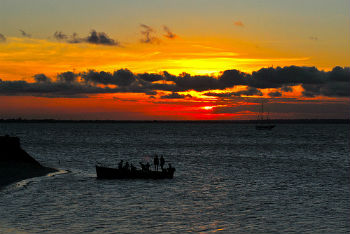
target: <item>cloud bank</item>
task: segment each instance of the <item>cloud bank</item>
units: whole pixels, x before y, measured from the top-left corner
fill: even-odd
[[[38,74],[34,75],[34,82],[20,81],[8,81],[0,80],[0,95],[18,95],[56,97],[76,97],[87,96],[91,94],[114,93],[143,93],[147,95],[155,95],[159,92],[171,92],[171,95],[163,95],[162,98],[189,98],[177,93],[191,90],[200,92],[207,91],[206,96],[229,97],[252,96],[262,96],[261,89],[274,88],[278,90],[267,93],[270,97],[277,98],[282,97],[284,92],[289,92],[293,91],[293,86],[300,85],[303,89],[302,96],[307,97],[325,96],[328,97],[350,97],[350,91],[349,87],[350,81],[350,67],[335,67],[330,71],[323,71],[313,67],[306,67],[290,66],[288,67],[263,68],[250,74],[236,70],[227,70],[221,73],[218,77],[201,75],[192,75],[185,73],[176,76],[165,71],[159,74],[151,73],[136,74],[127,69],[121,69],[112,73],[108,72],[91,70],[80,73],[76,73],[69,71],[58,74],[54,79],[48,77],[44,74]],[[236,86],[246,86],[246,90],[235,92],[217,93],[211,91],[215,90],[223,90]]]
[[[70,36],[67,35],[60,31],[56,31],[53,36],[56,40],[63,41],[69,43],[87,43],[101,45],[116,46],[120,45],[118,41],[116,41],[108,36],[106,33],[102,32],[97,32],[96,30],[92,30],[88,36],[86,37],[80,37],[75,33],[74,33]]]

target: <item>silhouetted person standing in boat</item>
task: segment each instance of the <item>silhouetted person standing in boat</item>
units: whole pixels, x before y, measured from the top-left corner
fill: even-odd
[[[163,155],[160,157],[160,165],[162,172],[163,170],[163,169],[165,162]]]
[[[123,167],[123,160],[121,160],[118,165],[118,169],[122,169]]]
[[[157,155],[156,155],[154,159],[154,166],[156,171],[158,171],[159,159]]]

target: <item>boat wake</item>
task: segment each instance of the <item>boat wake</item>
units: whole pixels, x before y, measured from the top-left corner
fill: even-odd
[[[13,184],[7,186],[2,190],[1,191],[5,193],[9,192],[13,192],[14,190],[18,190],[27,189],[28,186],[35,183],[39,182],[44,179],[49,177],[53,177],[70,173],[70,171],[68,170],[62,170],[63,169],[56,171],[57,172],[50,173],[44,176],[34,177],[25,179]]]

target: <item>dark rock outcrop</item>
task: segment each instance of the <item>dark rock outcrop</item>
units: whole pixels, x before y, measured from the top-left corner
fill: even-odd
[[[0,136],[0,187],[19,181],[25,179],[34,177],[41,176],[57,171],[56,169],[45,167],[43,166],[20,147],[20,139],[17,137],[11,137],[7,135],[5,136]]]

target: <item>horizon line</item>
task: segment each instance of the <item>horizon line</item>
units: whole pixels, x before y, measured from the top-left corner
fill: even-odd
[[[0,119],[0,123],[20,123],[18,122],[27,123],[255,123],[258,121],[254,119],[238,120],[112,120],[108,119],[104,120],[90,119],[85,120],[81,119],[80,120],[68,119],[56,119],[46,118],[34,119],[12,118],[6,119]],[[275,123],[350,123],[350,118],[317,118],[310,119],[304,118],[298,119],[269,119]]]

